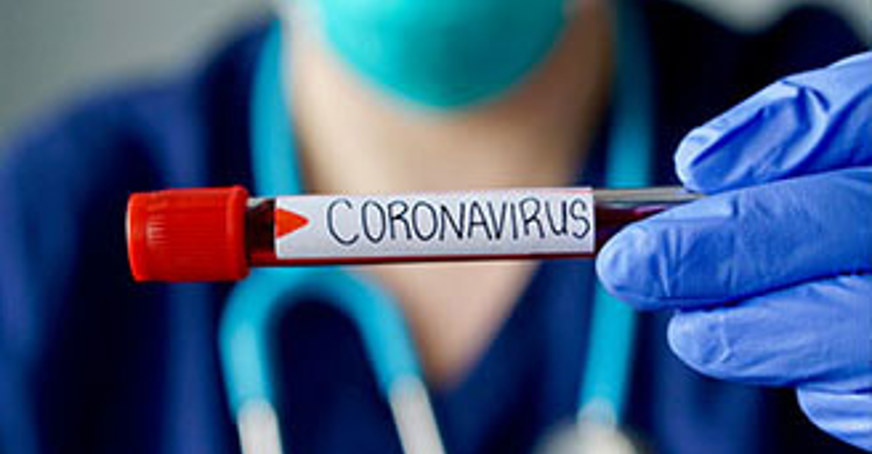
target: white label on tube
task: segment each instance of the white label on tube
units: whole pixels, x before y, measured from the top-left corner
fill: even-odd
[[[508,256],[582,255],[594,252],[594,214],[593,195],[590,189],[565,188],[561,189],[520,189],[392,195],[372,195],[286,196],[276,198],[275,251],[278,259],[309,261],[345,259],[351,262],[384,259],[466,258]]]

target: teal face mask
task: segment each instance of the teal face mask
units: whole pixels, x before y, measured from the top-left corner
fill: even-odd
[[[558,39],[566,20],[566,0],[296,0],[316,14],[326,38],[341,58],[363,76],[387,92],[421,104],[444,109],[461,107],[493,98],[530,73],[537,63],[543,60]]]

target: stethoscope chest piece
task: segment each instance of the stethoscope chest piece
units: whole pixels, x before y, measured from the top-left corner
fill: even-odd
[[[642,452],[635,444],[632,439],[616,426],[590,420],[591,421],[577,421],[571,424],[559,426],[550,432],[536,450],[536,454],[637,454]]]

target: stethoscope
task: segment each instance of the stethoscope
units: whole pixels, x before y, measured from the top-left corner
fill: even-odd
[[[283,449],[275,403],[273,343],[276,337],[274,320],[303,301],[325,301],[347,316],[359,330],[382,395],[388,401],[403,449],[408,453],[445,453],[410,333],[400,310],[392,296],[366,278],[335,267],[306,268],[258,269],[233,288],[220,323],[219,344],[222,365],[231,411],[235,417],[244,454],[279,454]],[[574,452],[632,452],[632,443],[618,429],[625,404],[633,350],[635,315],[629,307],[614,299],[598,283],[595,289],[583,379],[579,389],[578,410],[568,438]],[[642,47],[641,24],[632,7],[619,0],[617,19],[619,34],[613,112],[605,176],[609,186],[638,187],[649,185],[652,128],[649,72]],[[275,25],[264,43],[256,68],[250,113],[252,156],[255,191],[260,196],[303,193],[287,105],[288,95],[281,88],[281,25]]]

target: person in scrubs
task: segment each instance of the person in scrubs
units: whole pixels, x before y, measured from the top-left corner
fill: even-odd
[[[447,453],[524,453],[538,447],[553,428],[574,417],[582,377],[596,274],[616,296],[644,310],[638,318],[624,426],[652,453],[853,452],[872,449],[870,346],[870,167],[872,160],[869,54],[860,54],[864,45],[841,20],[817,8],[798,9],[761,34],[739,34],[683,6],[664,0],[627,2],[642,19],[639,30],[651,73],[653,135],[650,153],[653,184],[684,184],[712,196],[630,228],[608,245],[597,262],[579,260],[401,265],[359,269],[398,298],[416,340]],[[1,146],[0,186],[0,451],[21,453],[76,452],[234,453],[239,449],[220,374],[216,330],[231,284],[136,285],[129,275],[122,224],[126,199],[131,192],[176,187],[252,185],[250,107],[256,63],[272,22],[244,29],[194,70],[113,91],[93,93],[86,100],[43,116]],[[321,0],[281,0],[283,95],[305,189],[312,193],[366,193],[530,186],[603,185],[617,73],[616,50],[624,33],[615,26],[616,3],[604,0]],[[305,305],[277,320],[283,436],[298,453],[401,452],[400,444],[355,329],[342,315],[322,304]]]

